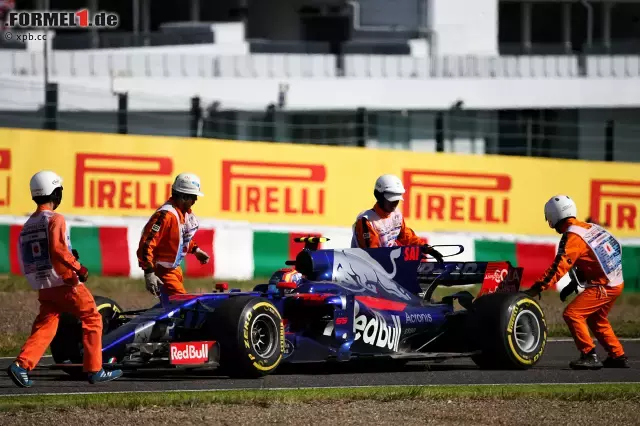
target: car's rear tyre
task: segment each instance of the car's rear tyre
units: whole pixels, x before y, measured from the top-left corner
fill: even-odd
[[[234,296],[225,301],[218,306],[211,318],[210,327],[213,336],[220,343],[220,371],[232,377],[243,378],[256,378],[272,373],[281,362],[285,345],[283,321],[276,307],[266,299],[253,296]]]
[[[74,364],[81,364],[83,361],[82,350],[83,346],[82,341],[82,325],[80,320],[68,313],[63,313],[60,315],[58,328],[55,336],[50,345],[51,354],[53,359],[56,364],[67,362]],[[118,303],[111,299],[101,296],[94,296],[95,303],[103,321],[103,336],[111,330],[113,321],[123,309]],[[62,370],[73,377],[80,377],[85,376],[81,368],[71,367]]]
[[[532,367],[539,361],[543,354],[547,343],[547,327],[543,310],[537,302],[525,294],[521,293],[495,293],[483,296],[475,300],[470,318],[470,325],[476,348],[480,349],[482,353],[471,358],[482,369],[527,369]]]

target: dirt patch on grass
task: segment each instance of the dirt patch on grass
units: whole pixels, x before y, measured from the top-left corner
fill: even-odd
[[[29,333],[33,322],[39,311],[39,305],[36,292],[25,292],[24,291],[9,293],[0,293],[0,336],[7,336],[13,334],[20,334]],[[124,309],[135,309],[148,307],[153,305],[154,301],[150,294],[142,292],[133,292],[125,294],[117,292],[101,292],[100,295],[112,298],[122,305]],[[0,337],[0,346],[5,338]]]
[[[22,411],[0,414],[0,424],[40,425],[47,424],[84,425],[93,423],[98,419],[105,424],[150,425],[201,425],[205,424],[234,425],[274,424],[291,425],[351,424],[356,425],[385,424],[424,425],[525,425],[556,424],[571,425],[600,424],[637,425],[637,411],[640,406],[637,402],[620,401],[574,402],[533,399],[504,400],[488,399],[459,399],[439,401],[418,399],[386,402],[374,401],[295,403],[275,403],[263,406],[212,404],[193,407],[147,407],[135,409],[50,409],[39,411]]]
[[[20,277],[9,277],[0,280],[0,356],[9,356],[16,355],[31,331],[32,324],[38,313],[39,309],[38,294],[30,289],[27,283]],[[154,297],[145,290],[143,280],[115,278],[93,277],[87,285],[93,294],[107,297],[116,301],[126,310],[147,308],[156,303],[158,299]],[[214,284],[212,280],[196,279],[185,282],[188,291],[195,292],[209,292],[213,290]],[[244,288],[250,287],[253,283],[240,283],[235,287]]]
[[[640,294],[623,294],[616,302],[609,314],[609,319],[616,333],[620,337],[640,337]],[[555,336],[570,336],[568,329],[562,317],[563,312],[567,305],[574,299],[575,295],[569,298],[566,302],[562,302],[559,297],[559,293],[550,291],[542,293],[542,300],[536,299],[541,305],[545,313],[547,324],[550,330],[550,335]]]
[[[2,341],[3,337],[9,334],[20,334],[29,333],[33,322],[39,310],[38,294],[30,289],[23,277],[5,276],[0,278],[0,349],[3,345]],[[87,286],[94,296],[98,295],[110,298],[116,301],[126,310],[148,308],[159,301],[146,291],[143,279],[114,278],[102,277],[90,277]],[[215,283],[210,279],[186,279],[185,288],[190,292],[209,292],[214,291]],[[244,290],[253,288],[256,281],[247,281],[245,282],[230,283],[230,288],[240,288]]]

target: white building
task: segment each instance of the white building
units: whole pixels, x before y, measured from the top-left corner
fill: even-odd
[[[224,112],[216,136],[243,139],[268,139],[322,143],[355,143],[354,124],[356,108],[368,109],[368,145],[434,151],[440,139],[444,150],[640,162],[640,146],[635,142],[640,130],[640,2],[573,1],[533,2],[485,0],[394,0],[324,1],[298,0],[244,1],[227,0],[217,3],[217,14],[238,7],[249,17],[243,21],[213,24],[203,37],[208,43],[173,45],[186,31],[155,33],[143,0],[139,10],[141,26],[134,19],[132,40],[159,40],[162,46],[73,49],[83,40],[90,40],[91,33],[49,34],[48,80],[58,83],[58,129],[117,131],[118,93],[128,92],[129,133],[189,135],[191,97],[200,97],[204,108],[216,101]],[[26,49],[0,49],[0,126],[41,127],[41,108],[44,101],[44,43],[29,42]],[[127,46],[123,36],[105,33],[92,39]],[[272,116],[265,113],[269,104],[280,105]],[[191,18],[207,19],[196,6]],[[274,119],[266,133],[261,121]]]

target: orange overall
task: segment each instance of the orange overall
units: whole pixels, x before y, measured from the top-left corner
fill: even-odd
[[[175,205],[170,198],[166,203],[153,214],[143,230],[137,252],[139,266],[147,273],[153,271],[163,283],[162,290],[166,295],[185,294],[183,273],[179,263],[187,253],[193,253],[199,248],[192,239],[198,228],[198,222],[190,209],[185,215]]]
[[[364,248],[387,247],[413,245],[421,245],[425,242],[414,233],[412,229],[406,226],[402,213],[397,209],[390,213],[383,210],[376,204],[373,208],[365,211],[359,214],[353,227],[353,235],[351,245],[352,249],[357,247]],[[364,224],[362,218],[367,218]]]
[[[78,318],[82,323],[84,355],[83,368],[85,372],[96,372],[102,370],[102,318],[97,309],[93,296],[83,283],[79,282],[76,272],[81,271],[81,266],[71,253],[69,235],[64,217],[41,205],[25,224],[20,234],[18,252],[22,271],[33,288],[39,291],[40,311],[33,324],[31,333],[16,360],[21,367],[31,371],[36,366],[57,332],[60,312],[69,312]]]
[[[624,349],[615,334],[608,320],[608,314],[616,300],[622,292],[624,287],[621,264],[612,272],[606,274],[596,254],[592,248],[581,235],[594,226],[570,217],[562,230],[563,233],[555,260],[551,266],[545,273],[540,281],[544,290],[555,285],[572,267],[576,267],[585,283],[585,290],[581,293],[566,307],[563,316],[578,348],[583,353],[588,353],[596,347],[588,330],[591,329],[598,340],[612,358],[624,355]],[[612,244],[608,242],[607,235],[616,244],[615,240],[604,231],[594,236],[603,241],[602,248],[608,252],[613,252]]]

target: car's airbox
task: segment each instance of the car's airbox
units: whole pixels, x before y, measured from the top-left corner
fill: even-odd
[[[332,280],[333,264],[333,250],[327,250],[309,251],[303,250],[296,256],[295,265],[295,269],[309,280],[317,281],[328,280]]]

